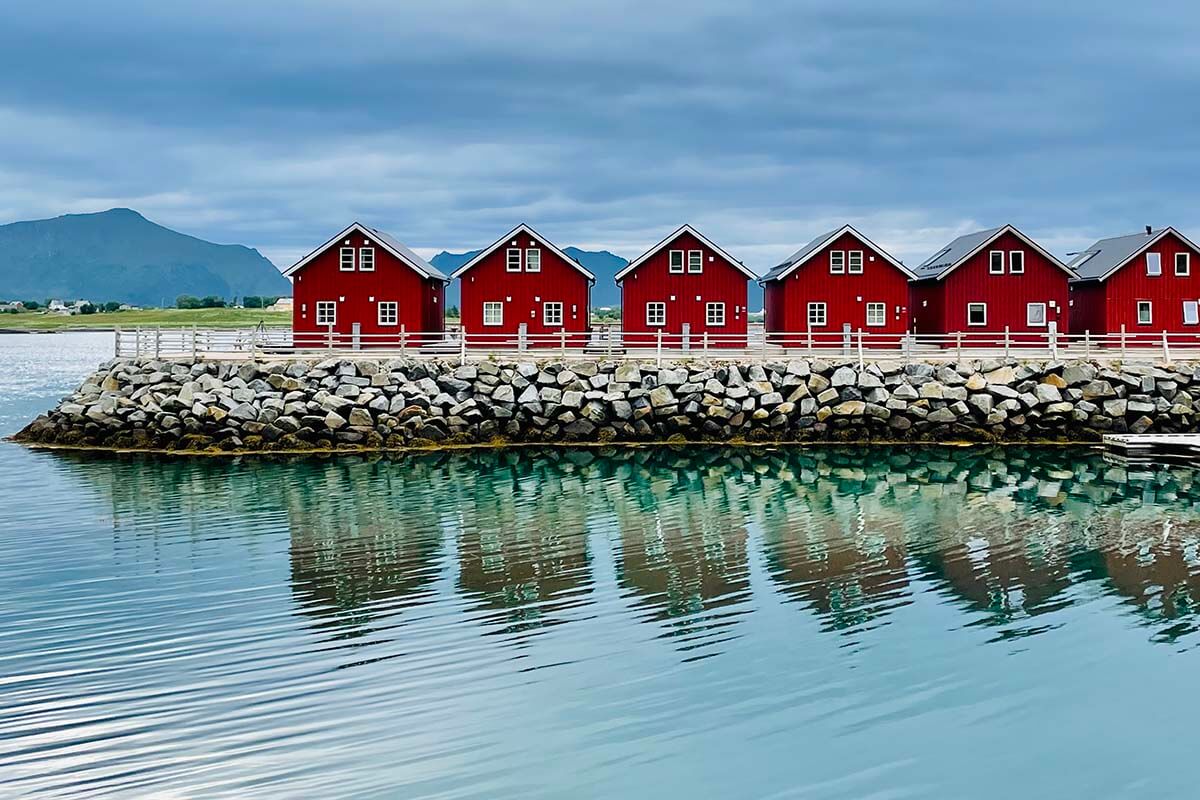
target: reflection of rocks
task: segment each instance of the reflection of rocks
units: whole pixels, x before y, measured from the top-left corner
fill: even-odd
[[[111,502],[114,532],[123,549],[199,545],[215,534],[259,554],[254,536],[229,535],[231,531],[288,529],[294,595],[301,613],[351,633],[404,622],[412,605],[446,603],[451,591],[468,602],[445,606],[500,631],[521,630],[589,616],[596,585],[611,587],[643,618],[684,637],[727,637],[733,621],[751,610],[751,542],[761,541],[767,584],[819,615],[824,629],[861,631],[898,619],[915,591],[937,592],[936,602],[952,600],[978,624],[1002,626],[1005,634],[1045,629],[1051,612],[1076,600],[1078,584],[1127,597],[1145,623],[1176,637],[1196,627],[1200,580],[1200,483],[1195,469],[1113,466],[1091,450],[1020,447],[944,448],[871,448],[504,450],[325,460],[99,458],[62,454],[55,461]],[[591,550],[608,541],[614,564],[607,568],[608,554]]]

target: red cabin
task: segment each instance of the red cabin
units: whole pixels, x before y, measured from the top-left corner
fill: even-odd
[[[293,339],[296,347],[323,347],[330,344],[355,347],[417,345],[441,339],[444,323],[444,290],[448,278],[415,253],[385,233],[355,222],[284,272],[293,282]]]
[[[1200,249],[1171,227],[1155,231],[1148,227],[1144,233],[1100,240],[1074,257],[1070,264],[1079,277],[1073,282],[1071,333],[1118,336],[1124,331],[1136,343],[1138,334],[1162,334],[1200,334]],[[1150,342],[1149,335],[1142,342]]]
[[[765,327],[773,342],[785,346],[844,346],[851,334],[861,331],[870,337],[868,343],[897,344],[909,328],[909,281],[916,277],[914,273],[851,226],[847,225],[817,237],[775,267],[760,281],[764,287],[766,317]]]
[[[490,347],[530,347],[586,344],[589,327],[589,295],[596,276],[526,224],[522,224],[492,244],[453,273],[452,277],[461,281],[461,319],[469,346]]]
[[[684,225],[617,273],[614,280],[621,286],[623,338],[626,346],[656,346],[660,336],[665,347],[746,347],[748,282],[758,277],[749,269],[688,225]]]
[[[994,346],[1002,343],[1006,329],[1014,341],[1031,340],[1034,333],[1040,339],[1050,332],[1068,333],[1069,299],[1069,281],[1074,275],[1068,267],[1011,225],[958,237],[916,269],[917,280],[912,284],[910,307],[914,330],[919,334],[964,334],[963,344]]]

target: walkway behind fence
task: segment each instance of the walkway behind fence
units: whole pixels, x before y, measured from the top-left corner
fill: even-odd
[[[521,335],[463,331],[460,327],[440,332],[408,332],[401,326],[394,334],[294,333],[287,327],[261,327],[250,329],[173,329],[151,328],[117,329],[113,353],[118,357],[193,358],[226,360],[338,356],[368,358],[404,356],[449,359],[463,361],[502,358],[681,360],[701,358],[744,361],[802,357],[850,358],[862,361],[959,361],[965,358],[1009,358],[1035,360],[1076,358],[1109,361],[1171,362],[1200,360],[1200,334],[1123,331],[1109,335],[973,331],[941,335],[872,333],[863,330],[842,332],[766,332],[761,325],[751,327],[747,334],[626,333],[614,326],[598,326],[589,331]]]

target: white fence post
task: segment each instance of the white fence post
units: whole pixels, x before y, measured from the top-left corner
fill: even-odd
[[[1090,358],[1090,351],[1091,347],[1090,338],[1090,330],[1085,330],[1084,337],[1084,354],[1085,358]]]
[[[1005,361],[1010,357],[1010,328],[1007,324],[1004,329],[1004,351]]]
[[[1058,334],[1056,324],[1052,322],[1051,327],[1048,333],[1051,358],[1056,360],[1058,357],[1058,342],[1057,338]]]
[[[119,326],[114,326],[114,358],[119,358],[121,354],[121,331]]]
[[[460,329],[460,343],[459,362],[460,366],[465,363],[467,344],[467,339],[465,327]]]
[[[332,351],[334,344],[333,338],[334,336],[333,327],[332,323],[327,326],[327,348]]]
[[[565,359],[567,355],[567,337],[565,327],[560,330],[560,344],[562,356]]]
[[[1168,335],[1166,330],[1162,330],[1162,344],[1164,360],[1168,364],[1171,362],[1168,341]]]
[[[399,337],[400,351],[403,356],[406,351],[406,325],[401,323]]]
[[[156,326],[155,331],[154,356],[156,360],[160,357],[161,347],[161,326]]]
[[[860,372],[864,367],[864,354],[863,331],[860,327],[858,330],[858,340],[857,345],[859,365]]]
[[[658,328],[657,332],[656,355],[656,365],[661,367],[662,359],[662,343],[663,333],[662,328]]]
[[[708,351],[709,347],[709,332],[705,331],[703,334],[702,345],[702,349],[705,356],[707,356]]]
[[[955,333],[956,341],[956,362],[961,362],[962,358],[962,339],[963,335],[961,331]]]
[[[1126,339],[1126,325],[1122,323],[1120,331],[1120,350],[1122,359],[1124,359],[1126,355],[1126,348],[1127,344]]]
[[[194,323],[191,330],[191,352],[193,361],[195,361],[197,354],[197,327]]]

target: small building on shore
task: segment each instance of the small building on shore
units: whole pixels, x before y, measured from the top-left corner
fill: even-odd
[[[1200,249],[1180,232],[1170,227],[1154,230],[1148,225],[1143,233],[1101,239],[1073,257],[1069,264],[1078,276],[1072,283],[1073,301],[1071,332],[1077,334],[1120,335],[1123,331],[1136,342],[1138,333],[1148,338],[1150,334],[1200,334]]]
[[[937,252],[914,270],[917,279],[912,283],[910,307],[913,329],[918,334],[964,334],[963,343],[969,345],[994,346],[1001,344],[1006,330],[1017,341],[1034,338],[1044,339],[1049,332],[1065,333],[1069,331],[1071,269],[1011,224],[958,237]]]
[[[294,264],[284,273],[293,282],[293,338],[297,347],[322,347],[332,340],[336,347],[399,346],[402,342],[414,346],[439,337],[444,327],[444,291],[448,278],[421,257],[385,232],[355,222]]]
[[[915,273],[848,224],[840,228],[821,234],[771,269],[760,281],[764,288],[765,308],[765,327],[771,342],[785,346],[803,346],[810,342],[815,346],[844,346],[846,337],[861,331],[868,337],[868,343],[896,343],[909,329],[909,282],[916,277]]]
[[[748,283],[758,277],[751,270],[686,223],[615,274],[616,283],[621,287],[623,340],[626,347],[654,347],[660,339],[664,346],[673,348],[746,347]]]
[[[468,346],[497,348],[526,347],[581,346],[586,343],[590,316],[589,299],[595,276],[581,264],[528,225],[522,223],[494,242],[454,272],[452,278],[461,281],[461,322]]]

